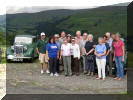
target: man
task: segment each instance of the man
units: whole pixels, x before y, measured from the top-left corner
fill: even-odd
[[[83,59],[83,66],[84,74],[87,73],[85,65],[85,52],[84,48],[86,43],[88,40],[88,35],[89,34],[85,33],[83,35],[83,41],[81,45],[81,55]]]
[[[40,63],[41,73],[42,75],[44,72],[43,67],[44,61],[46,65],[46,73],[48,73],[49,75],[50,71],[49,73],[48,62],[48,56],[44,53],[46,53],[46,44],[45,37],[46,37],[44,32],[41,33],[41,38],[38,42],[37,44],[37,48],[36,49],[39,56]]]
[[[112,76],[112,69],[113,62],[113,58],[112,54],[113,56],[112,52],[110,52],[106,55],[108,57],[109,63],[109,75]],[[110,50],[111,51],[112,51],[112,45],[113,39],[111,38],[111,34],[108,32],[107,31],[105,35],[107,36],[107,40],[105,41],[109,44]]]
[[[80,55],[82,52],[81,47],[82,49],[81,45],[83,41],[83,37],[81,36],[81,32],[79,31],[76,32],[75,43],[79,45],[80,51]],[[81,60],[80,62],[80,71],[81,73],[82,69],[81,66],[82,68],[81,64]]]
[[[61,33],[61,37],[59,39],[60,47],[61,47],[63,43],[64,45],[64,40],[68,38],[66,38],[66,34],[63,30]],[[61,66],[63,72],[64,68],[63,59],[60,59],[62,67]]]
[[[62,40],[66,39],[66,34],[63,30],[63,32],[61,32],[61,37],[59,38],[60,46],[61,48],[61,45],[65,42]]]
[[[59,38],[59,34],[55,34],[54,37],[55,37],[55,41],[58,47],[59,53],[59,57],[60,55],[61,48],[60,45]],[[61,72],[60,71],[59,68],[60,70],[59,65],[59,59],[57,59],[57,64],[56,69],[57,67],[57,73]]]

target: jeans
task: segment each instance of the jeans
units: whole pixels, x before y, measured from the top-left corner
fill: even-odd
[[[96,61],[98,69],[98,76],[100,79],[103,75],[103,78],[105,78],[105,69],[106,63],[106,59],[96,59]],[[101,74],[101,72],[102,72],[102,73]]]
[[[115,57],[115,62],[117,70],[117,74],[116,72],[117,77],[122,78],[124,78],[124,65],[122,61],[122,56],[118,57]]]
[[[50,73],[51,73],[55,74],[57,71],[57,67],[56,69],[57,63],[57,58],[49,58],[50,69]]]
[[[94,72],[94,57],[93,60],[90,61],[86,55],[85,58],[85,67],[86,71]],[[93,56],[93,55],[92,54],[92,56]]]
[[[64,69],[65,75],[72,75],[71,64],[71,56],[63,56]]]

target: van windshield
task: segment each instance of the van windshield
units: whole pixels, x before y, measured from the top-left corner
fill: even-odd
[[[30,37],[15,37],[15,44],[31,44],[32,42],[32,38]]]

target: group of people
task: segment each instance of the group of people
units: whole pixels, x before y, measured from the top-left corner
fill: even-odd
[[[108,32],[102,37],[99,37],[98,39],[98,43],[95,42],[92,34],[83,33],[83,36],[82,36],[80,31],[77,31],[75,37],[72,37],[71,34],[68,34],[67,37],[65,31],[61,32],[61,36],[58,35],[60,34],[54,34],[56,35],[50,37],[48,43],[46,43],[45,39],[46,37],[44,32],[41,33],[41,39],[38,41],[37,46],[37,52],[39,56],[40,63],[41,69],[41,74],[44,74],[43,67],[44,62],[46,65],[46,73],[50,74],[50,76],[59,76],[61,64],[63,67],[61,68],[63,68],[65,76],[79,75],[81,71],[79,70],[82,69],[83,69],[83,73],[89,75],[89,76],[93,76],[94,74],[95,64],[97,67],[98,71],[98,75],[96,79],[100,79],[105,80],[106,76],[108,73],[107,69],[111,70],[110,71],[109,75],[112,75],[112,70],[113,62],[114,60],[116,65],[117,71],[116,76],[114,79],[118,80],[122,80],[124,77],[124,55],[125,57],[124,43],[121,39],[119,33],[113,34],[112,32],[112,34]],[[109,66],[108,68],[106,67]]]

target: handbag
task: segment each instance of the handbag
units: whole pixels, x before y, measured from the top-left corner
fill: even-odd
[[[94,56],[92,55],[87,55],[87,60],[90,61],[94,61]]]

